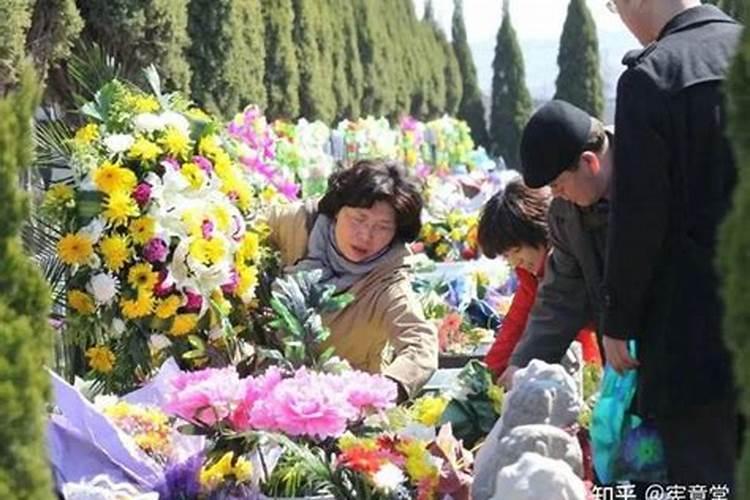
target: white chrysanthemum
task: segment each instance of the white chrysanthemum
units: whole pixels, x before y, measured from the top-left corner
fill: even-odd
[[[161,334],[154,334],[149,337],[149,346],[152,351],[159,352],[169,347],[172,343],[170,339],[166,336]]]
[[[100,273],[93,276],[88,284],[87,288],[94,298],[97,304],[106,304],[113,300],[117,294],[119,289],[119,282],[117,278],[111,275],[104,273]]]
[[[111,336],[116,339],[121,337],[124,332],[125,334],[126,328],[125,322],[121,319],[116,317],[111,321]]]
[[[160,118],[163,122],[165,127],[170,126],[175,128],[179,131],[186,135],[188,135],[190,131],[190,123],[187,118],[181,114],[171,111],[166,111],[161,114]]]
[[[129,134],[112,134],[105,138],[103,142],[109,151],[113,154],[118,154],[129,150],[135,141],[133,136]]]
[[[385,492],[389,492],[393,491],[401,485],[405,481],[405,477],[402,471],[398,467],[391,463],[386,463],[380,467],[380,469],[373,475],[373,481],[377,488]]]
[[[165,120],[160,116],[150,113],[142,113],[135,116],[132,121],[136,131],[148,133],[163,129],[165,126]]]
[[[92,244],[96,244],[100,239],[104,231],[106,225],[106,221],[101,217],[96,217],[88,224],[78,232],[85,234],[92,242]]]

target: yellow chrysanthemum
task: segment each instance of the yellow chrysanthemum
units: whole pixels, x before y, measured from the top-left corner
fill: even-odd
[[[122,299],[120,302],[121,311],[124,317],[128,319],[135,319],[147,316],[153,311],[154,303],[153,294],[139,291],[136,299]]]
[[[116,235],[103,238],[99,243],[99,250],[103,257],[105,266],[110,270],[116,272],[120,270],[129,259],[131,255],[131,250],[129,244],[128,236]]]
[[[158,111],[160,107],[159,103],[155,96],[149,95],[144,96],[136,96],[132,101],[132,106],[133,110],[137,113],[148,113]]]
[[[172,295],[164,299],[161,300],[157,303],[154,314],[159,318],[162,319],[167,319],[175,315],[178,309],[182,304],[182,298],[176,295]]]
[[[337,442],[339,448],[343,453],[351,449],[356,448],[374,451],[378,449],[378,445],[376,440],[372,438],[364,438],[358,437],[349,432],[347,432],[338,439]]]
[[[260,236],[254,232],[247,232],[244,236],[238,251],[238,258],[242,259],[242,261],[255,261],[259,255],[260,243]]]
[[[238,178],[242,177],[242,172],[238,166],[232,162],[231,157],[224,150],[217,149],[213,154],[214,170],[218,175],[222,175],[228,177],[232,176],[233,177]]]
[[[449,402],[443,397],[424,396],[416,401],[412,409],[415,420],[426,426],[436,426]]]
[[[253,470],[251,462],[240,456],[236,462],[233,469],[233,474],[235,478],[235,481],[240,483],[245,482],[251,479]]]
[[[158,280],[159,274],[153,270],[150,264],[145,262],[142,262],[131,267],[128,273],[128,283],[140,291],[150,292],[154,287]]]
[[[190,138],[185,134],[173,127],[168,127],[160,142],[165,152],[177,158],[184,158],[190,151],[191,147],[190,142]]]
[[[232,216],[229,210],[223,205],[215,205],[212,210],[212,218],[216,225],[217,229],[223,232],[228,232],[232,225]]]
[[[137,183],[137,179],[133,171],[131,170],[109,162],[105,162],[94,171],[93,177],[94,182],[98,189],[105,193],[110,194],[116,191],[131,192],[135,187]]]
[[[179,314],[175,316],[169,333],[174,336],[183,336],[195,330],[198,322],[198,318],[197,314],[191,313],[187,313],[185,314]]]
[[[224,258],[226,251],[226,246],[223,239],[218,237],[212,237],[211,239],[197,238],[190,243],[189,253],[192,258],[205,265],[209,265],[218,262]]]
[[[278,194],[277,190],[272,186],[268,185],[260,192],[260,197],[263,202],[267,204],[270,204],[277,198]]]
[[[225,477],[232,475],[237,483],[241,483],[249,480],[252,475],[252,464],[244,458],[240,457],[235,461],[233,452],[227,452],[216,462],[209,466],[204,466],[199,473],[199,482],[207,489],[213,489],[223,482]]]
[[[155,233],[156,222],[154,218],[147,216],[132,220],[130,224],[129,231],[134,241],[142,245],[146,244],[150,240],[154,237]]]
[[[194,189],[200,189],[203,185],[206,179],[206,175],[204,171],[196,164],[191,162],[183,164],[180,172],[186,179],[190,185]]]
[[[101,373],[110,373],[112,370],[116,361],[116,358],[114,354],[108,347],[102,346],[98,346],[89,348],[86,353],[90,367],[94,370]]]
[[[210,121],[210,116],[200,108],[193,107],[187,110],[186,115],[190,118],[194,120],[203,121]]]
[[[215,160],[219,159],[217,157],[222,155],[222,153],[226,153],[221,149],[217,136],[213,135],[209,135],[201,138],[198,145],[199,154]]]
[[[131,147],[129,153],[129,158],[144,161],[150,161],[156,159],[162,152],[160,147],[156,144],[143,137],[139,137]]]
[[[99,138],[99,130],[96,124],[91,123],[84,126],[78,129],[75,134],[74,138],[74,142],[81,145],[86,145],[91,143]]]
[[[108,195],[103,216],[115,226],[120,226],[127,225],[128,218],[139,216],[139,209],[136,201],[132,198],[128,192],[120,191],[114,191]]]
[[[44,205],[48,207],[62,207],[74,200],[75,193],[72,187],[66,184],[59,183],[50,187],[48,191],[45,194]]]
[[[93,298],[88,294],[79,290],[70,290],[67,295],[68,305],[78,313],[84,315],[88,315],[95,312],[95,304]]]
[[[204,218],[202,213],[200,210],[193,208],[187,208],[182,211],[181,216],[181,220],[188,234],[193,237],[202,237],[202,225]]]
[[[398,445],[398,450],[406,456],[405,469],[410,478],[417,483],[423,480],[429,480],[437,477],[439,472],[437,468],[430,459],[430,455],[427,453],[425,443],[414,440]]]
[[[441,243],[436,247],[435,251],[436,255],[441,258],[447,256],[450,251],[450,246],[446,243]]]
[[[238,284],[236,292],[236,296],[242,297],[251,292],[256,286],[258,282],[258,271],[256,267],[252,266],[246,266],[242,265],[237,267],[238,279]]]
[[[69,265],[82,265],[89,261],[93,253],[93,241],[87,236],[80,233],[69,233],[60,240],[57,245],[57,249],[58,255],[63,262]]]
[[[455,228],[451,230],[450,234],[450,238],[454,241],[459,241],[463,240],[464,236],[464,231],[460,228]]]

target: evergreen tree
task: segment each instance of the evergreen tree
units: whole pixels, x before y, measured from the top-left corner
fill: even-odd
[[[474,143],[485,147],[489,147],[489,138],[485,118],[485,112],[479,87],[478,88],[476,69],[468,42],[463,16],[463,5],[462,0],[454,0],[454,10],[452,20],[452,43],[462,77],[462,95],[458,111],[458,118],[467,122],[471,130]]]
[[[520,169],[519,148],[522,131],[532,112],[532,102],[525,80],[524,61],[511,20],[509,9],[509,0],[505,0],[502,21],[497,35],[493,68],[490,132],[493,153],[503,157],[508,167],[515,169]]]
[[[348,101],[345,106],[341,108],[342,114],[341,118],[358,119],[360,114],[364,80],[363,69],[360,59],[357,25],[355,14],[355,6],[351,0],[336,0],[336,12],[339,12],[337,31],[340,30],[343,37],[343,57],[345,77],[348,88]],[[338,19],[334,15],[332,19]]]
[[[384,107],[384,114],[395,121],[401,116],[409,112],[411,100],[411,82],[406,70],[410,57],[408,44],[411,43],[411,37],[409,33],[405,33],[399,9],[403,4],[389,0],[382,0],[379,4],[380,14],[384,22],[385,35],[383,49],[386,66],[385,72],[386,81],[393,99],[388,101]]]
[[[738,169],[738,181],[733,198],[733,207],[720,230],[719,262],[725,307],[724,326],[725,341],[734,355],[734,369],[737,387],[742,388],[739,407],[746,418],[750,417],[750,393],[747,389],[750,378],[750,314],[747,306],[750,301],[750,253],[746,250],[750,244],[750,234],[747,230],[747,221],[750,216],[750,57],[750,32],[745,30],[727,84],[729,99],[730,132]],[[750,448],[746,444],[738,469],[738,491],[733,493],[737,499],[750,499]],[[750,427],[746,427],[744,442],[750,443]]]
[[[595,23],[587,6],[585,0],[570,0],[561,38],[558,59],[559,72],[556,83],[555,99],[565,100],[579,107],[595,117],[601,117],[604,109],[603,85],[600,73],[598,42]]]
[[[300,114],[299,91],[300,83],[298,65],[293,37],[294,15],[292,0],[262,0],[265,33],[265,71],[264,80],[267,96],[266,116],[272,120],[277,118],[296,119]]]
[[[382,116],[392,110],[395,99],[395,93],[391,84],[388,80],[389,67],[387,58],[389,57],[385,50],[387,32],[381,16],[380,5],[381,0],[352,0],[356,7],[355,14],[358,30],[358,42],[364,77],[362,104],[362,115]]]
[[[85,24],[83,32],[85,38],[98,42],[120,61],[126,62],[136,67],[144,67],[155,63],[170,89],[188,90],[190,82],[190,69],[186,54],[190,43],[187,32],[188,18],[188,0],[76,0]]]
[[[33,2],[29,0],[6,0],[0,3],[0,96],[4,94],[7,87],[16,81],[16,70],[25,53],[25,41],[27,32],[31,24]]]
[[[457,114],[462,97],[463,91],[463,87],[461,73],[455,53],[451,44],[447,41],[443,35],[441,42],[446,63],[444,69],[446,88],[446,102],[445,113],[454,116]]]
[[[422,41],[423,56],[428,63],[429,72],[428,91],[426,98],[428,118],[436,118],[444,113],[446,105],[446,86],[444,69],[445,63],[445,57],[436,37],[436,32],[440,29],[434,16],[432,0],[427,0],[425,4],[425,9],[420,32],[420,38]]]
[[[188,53],[192,69],[191,89],[193,99],[210,111],[229,118],[249,104],[256,104],[263,108],[266,104],[266,92],[263,80],[265,59],[264,26],[259,0],[191,0],[189,8],[189,30],[191,45]]]
[[[321,11],[317,0],[294,0],[294,21],[293,38],[296,50],[300,79],[299,97],[301,115],[310,120],[315,120],[319,119],[329,124],[333,121],[335,110],[335,105],[330,77],[330,67],[324,67],[321,60],[322,49],[319,45],[322,28]]]
[[[743,0],[719,0],[718,4],[721,9],[728,14],[739,21],[744,22],[747,8],[747,3]]]
[[[327,27],[326,31],[330,37],[329,55],[331,62],[331,70],[332,90],[336,103],[335,120],[339,121],[347,116],[347,111],[350,104],[350,87],[347,81],[346,48],[346,42],[344,30],[339,26],[345,22],[345,12],[341,12],[347,2],[339,0],[325,0],[326,7],[330,14],[323,19]]]
[[[50,357],[51,336],[47,322],[50,292],[38,270],[23,253],[19,235],[20,229],[28,214],[27,197],[20,191],[18,179],[32,162],[32,118],[39,101],[39,93],[34,82],[36,75],[27,67],[21,74],[21,90],[0,101],[0,195],[4,205],[4,213],[0,226],[0,409],[0,498],[11,500],[45,500],[54,498],[44,438],[46,404],[49,396],[49,377],[44,368]]]

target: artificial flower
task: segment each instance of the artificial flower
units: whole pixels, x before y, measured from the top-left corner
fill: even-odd
[[[57,245],[57,251],[60,258],[65,264],[74,265],[82,265],[87,263],[92,256],[93,252],[93,243],[89,237],[80,233],[69,233],[60,240]]]

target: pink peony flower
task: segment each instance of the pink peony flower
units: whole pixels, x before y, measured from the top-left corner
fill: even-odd
[[[345,432],[349,419],[357,417],[357,411],[348,402],[345,395],[332,388],[325,376],[312,375],[302,368],[291,378],[283,380],[276,385],[269,397],[257,402],[251,411],[250,419],[256,427],[266,430],[277,430],[292,436],[307,436],[321,439],[340,436]]]
[[[195,372],[183,372],[176,376],[170,381],[174,391],[169,395],[165,410],[190,422],[211,426],[221,422],[232,414],[243,400],[244,392],[237,373],[233,366],[221,369],[209,368]]]
[[[372,409],[380,410],[393,407],[397,398],[398,392],[397,384],[393,381],[381,375],[375,375],[359,371],[349,371],[338,376],[342,384],[342,391],[346,396],[349,403],[360,412],[363,413]],[[332,385],[336,386],[335,381]]]
[[[244,398],[229,419],[234,429],[239,431],[243,431],[253,427],[262,428],[273,428],[275,420],[273,419],[273,415],[264,414],[257,411],[255,417],[259,419],[258,422],[251,420],[251,412],[254,408],[256,403],[264,397],[270,395],[275,387],[282,379],[282,372],[276,367],[271,367],[261,377],[249,377],[242,380],[244,387]]]

